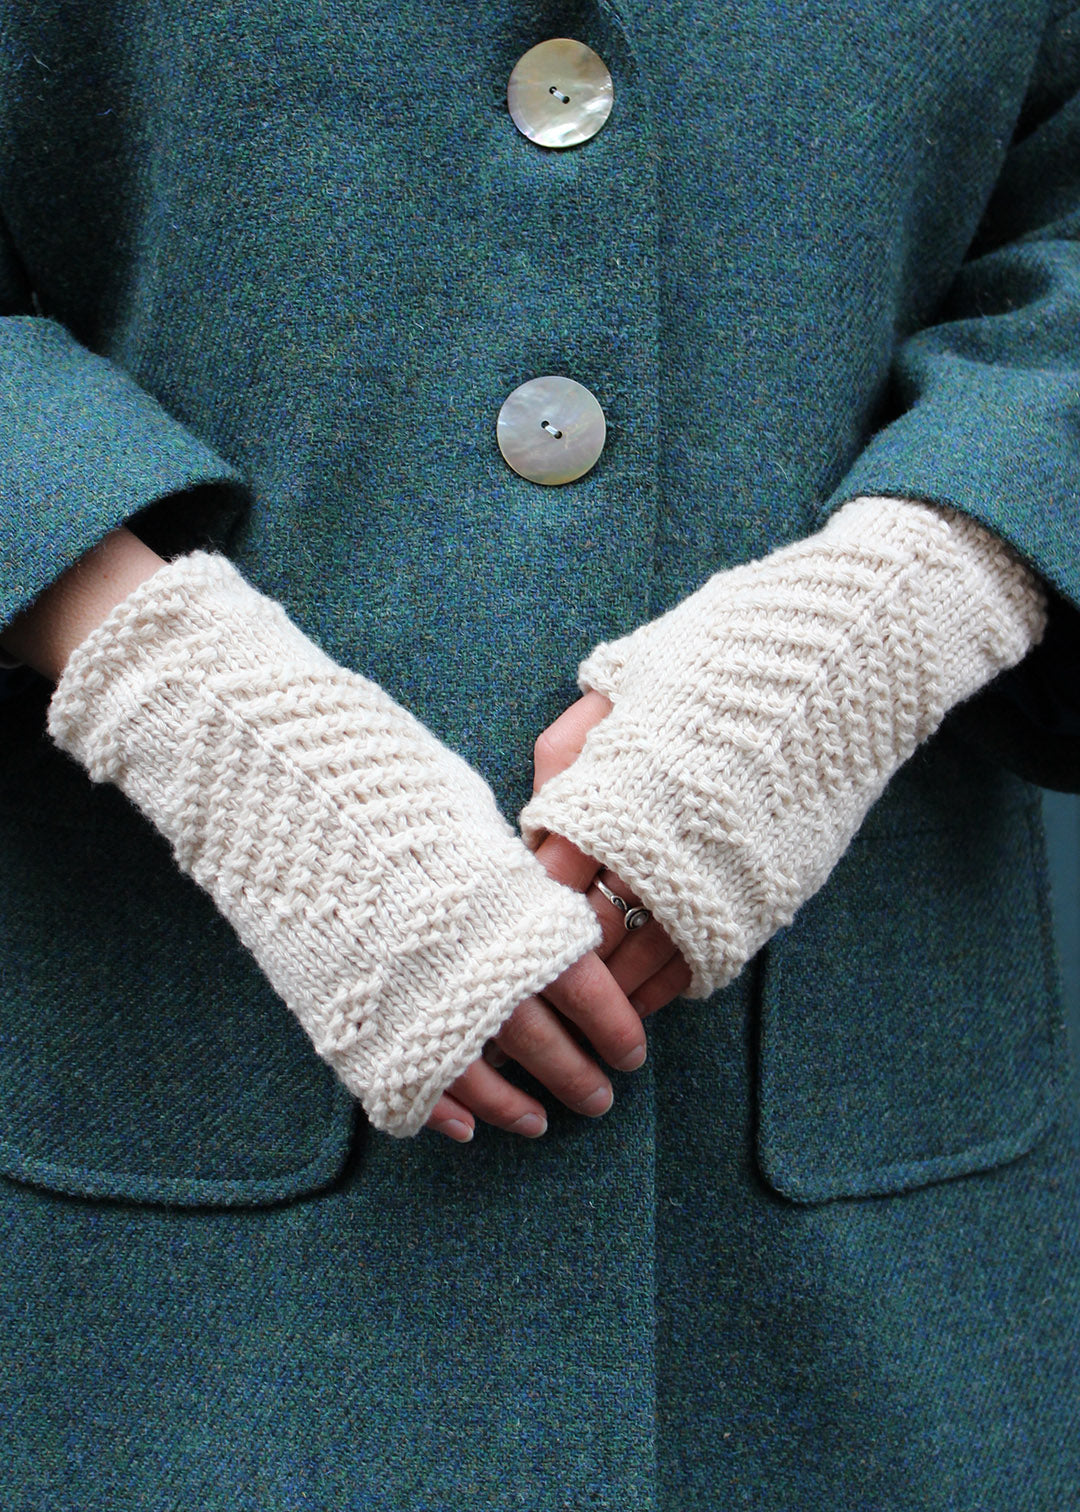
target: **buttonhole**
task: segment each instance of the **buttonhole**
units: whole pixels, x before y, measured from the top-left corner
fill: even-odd
[[[550,422],[546,419],[541,422],[541,427],[548,431],[551,436],[557,439],[562,437],[562,431],[552,426]]]
[[[549,93],[562,103],[566,104],[570,102],[570,97],[561,92],[555,85],[549,87]]]

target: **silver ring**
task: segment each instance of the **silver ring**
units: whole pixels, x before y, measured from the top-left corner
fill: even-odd
[[[593,883],[600,893],[623,915],[624,926],[627,931],[637,930],[645,925],[652,917],[651,912],[644,907],[632,905],[616,894],[598,879]]]

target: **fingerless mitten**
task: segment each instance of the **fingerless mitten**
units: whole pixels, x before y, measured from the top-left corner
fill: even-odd
[[[545,785],[521,816],[527,839],[547,830],[565,836],[628,882],[665,927],[693,973],[689,996],[703,997],[726,983],[823,883],[892,774],[937,727],[948,709],[1020,659],[1044,630],[1046,601],[1036,578],[997,538],[963,515],[899,499],[860,499],[843,506],[820,533],[745,566],[718,574],[672,611],[616,642],[599,646],[580,668],[580,686],[607,695],[614,710],[590,732],[578,761]]]
[[[552,882],[497,810],[493,795],[479,775],[373,683],[337,664],[301,632],[278,603],[260,593],[222,556],[196,552],[169,563],[139,585],[72,654],[49,705],[48,728],[57,744],[80,761],[95,781],[115,783],[171,842],[176,861],[211,897],[324,1056],[380,1129],[402,1136],[419,1130],[444,1089],[473,1061],[521,999],[545,986],[598,941],[599,927],[585,898]]]

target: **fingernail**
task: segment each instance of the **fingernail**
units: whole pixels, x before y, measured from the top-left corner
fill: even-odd
[[[636,1071],[645,1061],[647,1056],[647,1047],[643,1044],[630,1053],[622,1062],[616,1063],[616,1069],[626,1072]]]
[[[596,1117],[606,1113],[613,1104],[613,1092],[607,1088],[599,1088],[581,1104],[577,1106],[576,1111],[587,1116]]]
[[[435,1125],[436,1130],[455,1141],[464,1143],[472,1140],[474,1131],[460,1120],[450,1119]]]
[[[531,1113],[523,1116],[510,1126],[508,1131],[529,1138],[538,1138],[546,1132],[548,1125],[546,1117]]]

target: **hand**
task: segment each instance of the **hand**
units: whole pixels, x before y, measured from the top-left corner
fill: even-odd
[[[623,914],[594,885],[597,880],[632,904],[638,900],[617,878],[560,836],[547,836],[536,851],[552,878],[588,894],[605,932],[602,946],[567,970],[542,996],[523,1003],[490,1043],[484,1058],[474,1063],[440,1100],[427,1125],[463,1143],[472,1137],[476,1117],[524,1137],[539,1137],[548,1127],[544,1107],[500,1076],[496,1066],[513,1058],[573,1110],[597,1117],[611,1107],[611,1084],[568,1032],[564,1018],[575,1024],[612,1067],[629,1072],[645,1060],[645,1044],[639,1021],[664,1006],[688,986],[689,970],[656,920],[635,931],[626,931]],[[576,702],[538,738],[535,750],[534,791],[577,759],[588,731],[611,710],[609,701],[592,692]]]
[[[681,603],[618,640],[598,645],[578,670],[584,686],[604,691],[614,704],[593,727],[573,763],[549,778],[519,817],[527,843],[557,833],[604,862],[637,891],[666,927],[691,972],[686,996],[703,1000],[727,985],[824,882],[895,771],[937,727],[946,711],[1020,658],[1041,632],[1046,610],[1040,586],[997,539],[963,515],[910,501],[871,497],[846,503],[819,533],[781,548],[762,560],[719,572]]]
[[[627,931],[624,916],[595,885],[597,880],[632,906],[640,902],[633,890],[562,836],[546,835],[535,852],[553,879],[587,894],[602,925],[605,937],[596,954],[605,961],[614,981],[626,993],[640,1017],[645,1018],[671,1002],[690,985],[690,970],[660,924],[654,918],[637,930]],[[612,704],[603,695],[591,691],[568,708],[539,738],[535,747],[534,792],[574,763],[581,752],[587,733],[611,712]]]
[[[476,1118],[512,1133],[534,1138],[546,1132],[547,1118],[543,1105],[502,1077],[492,1060],[513,1059],[572,1110],[594,1118],[609,1111],[613,1097],[610,1081],[571,1033],[567,1021],[577,1027],[595,1050],[613,1067],[627,1072],[638,1068],[647,1056],[641,1020],[597,953],[589,953],[568,969],[543,994],[525,999],[489,1043],[484,1056],[477,1060],[445,1092],[428,1119],[426,1126],[463,1143],[472,1138]]]
[[[98,781],[114,782],[170,842],[178,866],[209,894],[309,1036],[379,1129],[406,1138],[425,1124],[441,1095],[474,1062],[523,997],[565,972],[602,934],[586,900],[552,882],[502,816],[485,781],[382,689],[334,661],[224,557],[195,551],[155,570],[114,606],[69,656],[48,710],[48,733]],[[636,1015],[612,983],[613,1009],[640,1035]],[[585,1015],[585,1029],[602,1045],[627,1040],[617,1027],[606,1040]]]

